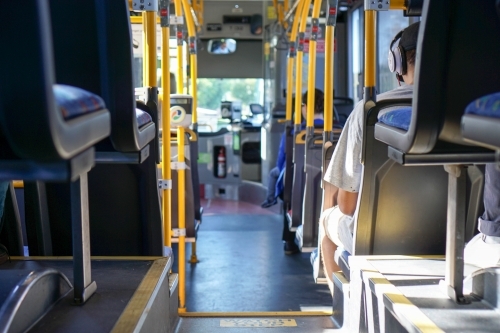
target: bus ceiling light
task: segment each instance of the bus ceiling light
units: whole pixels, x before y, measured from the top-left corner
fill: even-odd
[[[339,11],[346,12],[344,11],[348,11],[349,7],[347,6],[340,6],[339,9]]]
[[[237,4],[233,7],[238,8],[239,8],[239,5]]]

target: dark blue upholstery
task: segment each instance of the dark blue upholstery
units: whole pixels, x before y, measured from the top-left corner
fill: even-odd
[[[137,120],[138,128],[140,128],[152,122],[152,118],[150,114],[142,110],[136,108],[135,111]]]
[[[67,85],[56,84],[53,88],[56,101],[62,113],[63,117],[67,120],[72,119],[85,114],[104,109],[105,105],[102,98],[88,91],[75,87]]]
[[[465,112],[467,114],[474,114],[478,115],[491,117],[500,118],[500,92],[499,92],[484,96],[472,102],[466,107]]]
[[[387,125],[398,128],[408,131],[409,126],[411,119],[412,110],[411,107],[403,107],[403,108],[388,112],[382,115],[379,119],[379,121]]]

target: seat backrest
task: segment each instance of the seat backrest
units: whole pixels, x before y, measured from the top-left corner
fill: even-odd
[[[433,149],[438,139],[458,144],[464,144],[460,129],[460,119],[467,104],[479,97],[500,90],[500,63],[497,58],[500,53],[500,21],[495,9],[495,0],[474,1],[466,0],[428,0],[424,4],[418,40],[415,73],[415,88],[413,98],[413,110],[411,122],[407,132],[395,132],[387,136],[380,136],[377,129],[377,138],[406,153],[427,153]]]
[[[127,0],[90,0],[86,1],[70,0],[50,0],[50,9],[54,28],[52,32],[54,43],[54,55],[56,63],[56,82],[78,86],[101,96],[105,102],[111,114],[112,128],[110,139],[114,149],[123,152],[131,152],[140,151],[154,136],[155,129],[147,128],[155,124],[138,129],[135,111],[135,97],[133,75],[133,57],[131,28]],[[102,150],[109,150],[109,146],[105,142],[96,148]],[[69,72],[67,68],[78,68]],[[147,131],[149,135],[140,135]]]
[[[448,181],[448,175],[442,166],[415,166],[409,167],[403,166],[388,157],[387,151],[388,146],[374,138],[374,126],[377,121],[377,115],[379,110],[385,107],[397,105],[396,101],[387,100],[378,102],[376,106],[369,111],[367,121],[363,129],[364,136],[365,154],[360,194],[358,198],[358,209],[355,215],[354,244],[353,254],[358,255],[392,254],[405,255],[444,254],[446,238],[446,216]]]
[[[40,0],[31,0],[20,2],[14,1],[1,4],[9,14],[7,18],[0,20],[0,43],[5,46],[0,54],[0,62],[2,66],[2,75],[0,75],[0,119],[2,130],[10,145],[19,157],[47,161],[52,161],[70,158],[90,147],[96,142],[102,139],[103,135],[91,136],[88,125],[93,126],[97,133],[104,133],[109,130],[109,115],[107,111],[98,112],[89,117],[82,117],[66,122],[56,104],[53,89],[55,82],[51,20],[47,2]]]

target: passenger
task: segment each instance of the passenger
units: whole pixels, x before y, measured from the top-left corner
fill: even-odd
[[[226,54],[230,53],[226,43],[225,41],[222,41],[220,45],[214,50],[212,52],[215,54]]]
[[[8,189],[9,183],[8,181],[0,181],[0,232],[1,232],[3,224],[3,214],[6,195]],[[8,260],[9,257],[8,252],[5,246],[1,244],[0,245],[0,265],[4,263]]]
[[[266,200],[260,205],[264,208],[270,207],[276,204],[278,195],[280,194],[277,190],[277,181],[280,175],[284,171],[286,160],[286,155],[285,151],[286,147],[286,140],[285,133],[282,134],[278,152],[278,156],[276,166],[270,172],[268,181],[267,194]],[[314,121],[314,126],[323,126],[324,93],[319,89],[315,89],[315,98]],[[307,111],[306,100],[307,102],[307,91],[302,97],[302,109],[301,109],[303,120],[306,119]],[[304,121],[303,121],[300,128],[305,129],[306,125]],[[293,136],[293,129],[292,134]]]
[[[485,177],[484,196],[483,198],[485,210],[483,215],[479,219],[478,228],[480,232],[466,245],[464,253],[464,262],[478,267],[483,268],[500,265],[500,171],[494,163],[486,165]]]
[[[324,177],[324,210],[319,221],[319,233],[322,259],[329,287],[333,296],[332,272],[340,270],[334,259],[334,255],[338,247],[345,249],[348,253],[353,253],[353,243],[354,215],[357,208],[358,194],[360,190],[362,174],[361,153],[362,149],[363,109],[363,101],[359,101],[355,106],[353,111],[347,120]],[[419,22],[411,25],[396,35],[391,44],[397,54],[401,54],[401,68],[396,68],[397,77],[399,82],[404,81],[403,85],[393,90],[378,95],[377,100],[405,98],[411,98],[413,93],[414,70]],[[395,45],[398,38],[400,43]]]

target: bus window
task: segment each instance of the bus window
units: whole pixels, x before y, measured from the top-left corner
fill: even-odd
[[[409,25],[409,21],[408,17],[404,17],[402,11],[382,11],[378,13],[378,26],[377,33],[378,53],[377,57],[379,78],[378,85],[378,92],[381,93],[397,88],[398,84],[394,73],[390,72],[388,65],[387,56],[390,44],[395,35]]]

